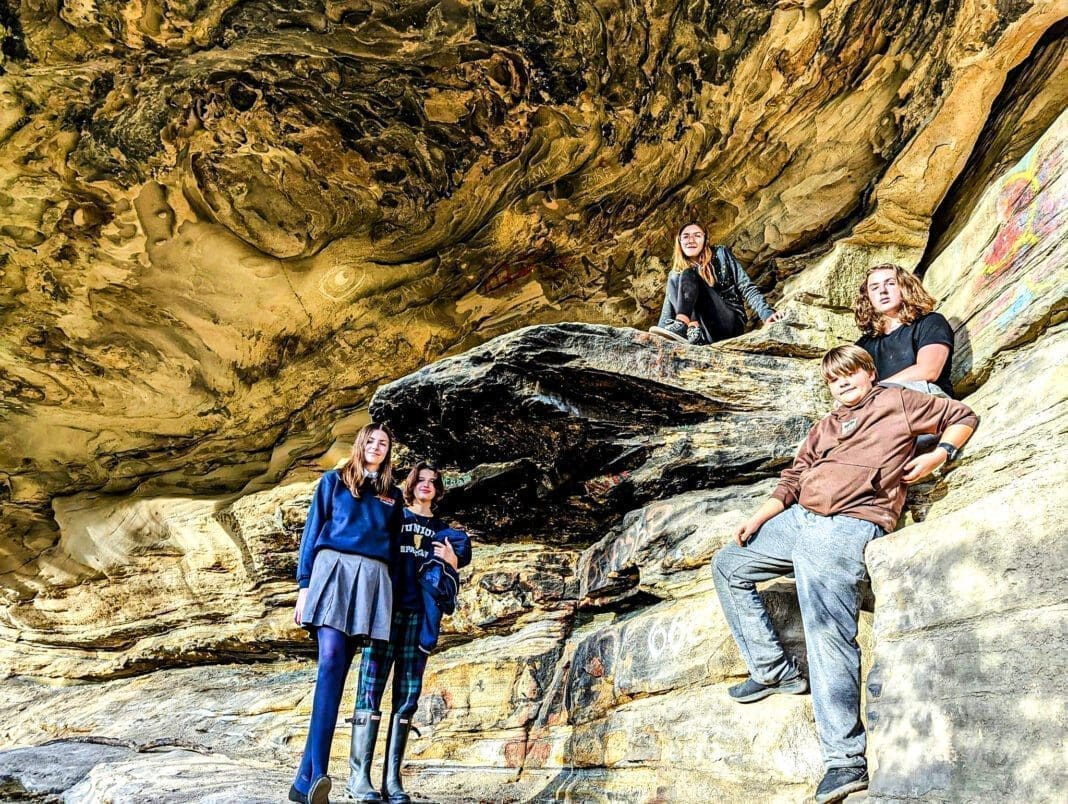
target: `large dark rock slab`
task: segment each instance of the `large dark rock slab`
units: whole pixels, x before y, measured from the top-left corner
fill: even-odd
[[[454,489],[445,499],[444,508],[490,540],[535,534],[547,541],[591,540],[604,534],[605,524],[640,504],[689,490],[758,479],[775,473],[794,456],[797,444],[824,407],[822,384],[811,361],[680,345],[637,330],[577,324],[525,328],[460,355],[440,361],[379,389],[371,404],[372,417],[390,422],[407,446],[451,470]]]

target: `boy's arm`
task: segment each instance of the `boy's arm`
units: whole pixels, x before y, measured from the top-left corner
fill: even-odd
[[[958,401],[911,391],[907,389],[900,389],[903,410],[913,435],[930,434],[941,434],[941,441],[949,444],[958,449],[966,443],[978,425],[979,417],[966,405]],[[939,447],[931,452],[914,457],[905,465],[903,479],[907,483],[913,483],[923,478],[945,463],[948,458],[947,451]]]
[[[764,523],[785,510],[786,506],[777,497],[771,497],[763,503],[751,517],[736,528],[734,535],[737,545],[742,546],[757,533]]]
[[[901,388],[896,390],[900,393],[903,413],[913,436],[945,433],[950,426],[957,424],[966,425],[973,431],[978,427],[979,418],[968,406],[959,401]]]
[[[949,453],[939,445],[931,452],[916,456],[905,465],[902,479],[909,484],[914,483],[930,474],[944,464],[949,459]],[[947,427],[941,438],[941,443],[947,443],[959,450],[967,441],[974,432],[974,428],[966,424],[955,424]]]
[[[812,463],[816,457],[817,425],[811,429],[799,450],[792,465],[781,473],[779,486],[774,490],[770,498],[763,503],[747,520],[737,527],[734,533],[735,542],[742,547],[760,528],[763,524],[797,501],[800,491],[800,478],[803,473]]]
[[[815,460],[818,424],[810,430],[808,435],[800,447],[796,456],[791,466],[781,472],[779,485],[772,493],[772,497],[780,502],[784,509],[796,502],[800,493],[800,478]]]

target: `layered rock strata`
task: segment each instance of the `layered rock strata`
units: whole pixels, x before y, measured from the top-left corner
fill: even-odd
[[[361,4],[202,3],[191,7],[37,3],[0,11],[0,316],[2,320],[0,455],[0,658],[0,797],[185,801],[281,800],[305,737],[314,675],[311,643],[290,623],[294,550],[315,477],[334,463],[380,385],[374,410],[401,422],[409,458],[433,456],[449,469],[448,515],[476,533],[476,561],[466,573],[462,604],[429,667],[409,785],[436,800],[798,800],[821,772],[808,699],[774,699],[743,710],[728,703],[724,689],[744,674],[710,587],[706,563],[788,460],[800,435],[826,408],[812,358],[855,335],[847,310],[866,267],[889,258],[917,267],[956,329],[955,382],[984,420],[958,465],[912,490],[903,529],[870,549],[875,614],[862,617],[873,800],[1056,800],[1063,789],[1064,613],[1060,451],[1065,437],[1064,5],[1054,2],[899,7],[835,1],[765,5]],[[543,326],[486,339],[537,321],[647,323],[662,290],[669,226],[691,211],[733,244],[788,319],[707,351],[672,345],[633,330],[590,325]],[[789,582],[762,590],[792,652],[805,652]],[[333,767],[343,768],[348,734],[338,731]]]
[[[717,350],[681,350],[659,336],[627,330],[570,324],[521,330],[457,357],[443,360],[380,389],[371,402],[371,417],[389,421],[404,434],[407,445],[456,472],[445,506],[484,533],[497,529],[514,537],[534,535],[551,541],[586,540],[635,503],[723,480],[761,476],[791,460],[796,444],[815,420],[823,394],[819,380],[798,370],[798,360]],[[775,410],[776,399],[790,398],[790,413]]]

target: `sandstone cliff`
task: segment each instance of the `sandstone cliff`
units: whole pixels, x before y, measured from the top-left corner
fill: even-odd
[[[826,347],[855,337],[847,307],[867,266],[893,258],[920,272],[956,331],[955,383],[984,420],[959,466],[912,491],[904,528],[868,550],[874,598],[863,622],[874,800],[1055,800],[1068,783],[1063,769],[1066,617],[1064,524],[1066,359],[1068,8],[1061,2],[886,4],[864,0],[725,4],[516,2],[230,2],[183,3],[28,2],[0,7],[0,319],[0,407],[0,657],[0,799],[278,801],[305,736],[314,671],[309,644],[290,623],[295,548],[313,485],[370,411],[390,417],[412,457],[434,456],[450,468],[449,515],[476,533],[477,557],[429,673],[412,754],[411,787],[436,800],[791,801],[804,796],[820,773],[808,699],[769,702],[739,712],[723,692],[743,671],[712,593],[707,563],[828,405],[812,362]],[[709,221],[789,318],[709,350],[673,345],[639,332],[658,306],[672,227],[687,213]],[[793,592],[786,582],[764,590],[791,645],[804,653]],[[334,746],[339,770],[348,741],[343,729]]]

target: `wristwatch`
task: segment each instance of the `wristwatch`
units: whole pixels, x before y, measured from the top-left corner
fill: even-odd
[[[947,454],[947,464],[955,461],[959,454],[960,449],[947,442],[940,442],[936,447],[943,449]]]

